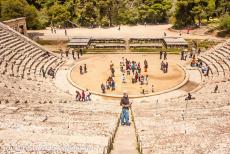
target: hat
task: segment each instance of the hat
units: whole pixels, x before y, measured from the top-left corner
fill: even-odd
[[[123,94],[127,94],[128,93],[125,89],[123,92]]]

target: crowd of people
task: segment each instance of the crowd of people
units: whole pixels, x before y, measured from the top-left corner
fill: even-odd
[[[148,85],[148,81],[149,82],[147,71],[148,73],[148,63],[146,59],[144,61],[144,68],[143,66],[144,71],[143,72],[141,66],[140,62],[133,61],[129,60],[126,58],[126,60],[123,56],[122,59],[120,62],[121,81],[123,84],[127,83],[127,76],[132,76],[131,81],[132,84],[138,83],[141,85]],[[114,91],[115,89],[115,79],[114,81],[115,74],[115,70],[113,62],[111,60],[110,65],[110,70],[111,74],[106,81],[106,83],[101,83],[101,89],[102,93],[106,93],[106,90],[110,90]]]
[[[160,68],[161,71],[162,69],[163,73],[168,73],[168,66],[169,68],[168,63],[167,61],[164,62],[163,60],[160,65],[161,65]]]
[[[76,57],[75,57],[77,54],[77,59],[80,59],[80,56],[84,55],[83,54],[83,49],[71,48],[66,48],[64,52],[63,49],[60,48],[59,51],[62,59],[63,57],[64,59],[64,55],[65,53],[65,57],[68,58],[69,58],[70,53],[71,54],[73,59],[76,60]]]
[[[87,65],[85,63],[82,67],[82,65],[79,66],[80,74],[83,75],[85,73],[87,73]]]
[[[187,49],[182,50],[180,56],[180,60],[185,60],[186,62],[187,58],[187,57],[191,60],[190,65],[192,67],[196,67],[200,68],[202,73],[203,73],[204,76],[209,76],[210,69],[208,65],[202,62],[203,61],[196,57],[200,55],[201,51],[200,47],[199,49],[197,49],[197,45],[195,41],[194,43],[194,47],[192,48],[190,52],[189,53]]]
[[[57,30],[55,26],[51,25],[50,28],[52,34],[56,34]],[[67,30],[65,26],[64,29],[65,36],[67,36]],[[61,29],[61,25],[59,25],[58,28]]]
[[[54,79],[55,77],[55,72],[56,72],[54,68],[50,67],[49,70],[46,70],[43,65],[40,70],[40,73],[42,73],[43,78],[46,78],[46,74],[50,76]]]
[[[80,93],[77,89],[76,94],[76,101],[91,101],[91,94],[89,90],[87,89],[84,91],[83,89]]]

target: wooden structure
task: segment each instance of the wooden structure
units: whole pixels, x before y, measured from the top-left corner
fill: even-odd
[[[118,43],[116,44],[122,43],[120,44],[125,43],[125,40],[122,38],[91,38],[91,43]]]
[[[71,39],[67,45],[72,48],[88,48],[88,47],[90,44],[90,39],[92,38],[85,38],[79,37],[75,37]]]
[[[143,43],[139,44],[130,44],[129,47],[131,48],[135,48],[133,49],[138,48],[162,48],[163,47],[162,43]]]
[[[163,39],[166,47],[169,48],[187,48],[188,47],[188,43],[181,37],[164,37]]]

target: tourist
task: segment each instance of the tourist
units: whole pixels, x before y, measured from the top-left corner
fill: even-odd
[[[87,73],[87,67],[85,63],[84,66],[84,73]]]
[[[164,73],[167,73],[168,71],[168,62],[166,62],[165,65]]]
[[[53,27],[54,32],[56,35],[56,29],[57,28]]]
[[[83,74],[83,69],[81,65],[80,66],[80,74]]]
[[[67,59],[69,54],[69,49],[67,47],[65,52]]]
[[[141,71],[141,66],[138,70],[137,68],[137,70],[140,75]]]
[[[120,62],[120,70],[123,74],[124,73],[123,66],[124,66],[123,62]]]
[[[110,88],[110,84],[109,77],[106,82],[106,87],[108,91]]]
[[[151,90],[153,94],[154,91],[154,86],[153,84]]]
[[[51,67],[48,71],[48,73],[47,74],[51,76],[53,77],[51,78],[55,78],[55,69],[54,69]]]
[[[162,59],[163,51],[161,49],[160,54],[160,59]]]
[[[101,87],[102,93],[105,93],[105,86],[102,82]]]
[[[210,69],[208,65],[207,67],[206,76],[209,77],[209,73]]]
[[[206,71],[207,73],[207,68],[204,64],[201,68],[201,72],[205,75]]]
[[[145,78],[145,84],[148,85],[148,75],[146,75]]]
[[[167,53],[168,52],[164,51],[164,60],[168,59],[167,58]]]
[[[79,91],[76,91],[76,101],[80,101],[81,99],[81,95]]]
[[[132,75],[132,84],[136,83],[135,77],[136,76]]]
[[[192,50],[191,52],[190,50],[189,58],[192,58],[193,54]]]
[[[77,55],[78,59],[80,59],[80,55],[79,51],[77,51]]]
[[[143,85],[144,83],[144,76],[142,74],[140,77],[140,84]]]
[[[48,51],[47,51],[42,55],[44,56],[48,56],[49,58],[50,54]]]
[[[132,72],[134,76],[135,66],[134,62],[133,61],[131,66]]]
[[[82,90],[81,99],[83,101],[85,101],[85,95],[86,97],[85,93],[85,92],[86,91]]]
[[[42,71],[43,78],[46,78],[46,75],[45,77],[46,73],[46,72],[44,68],[44,65],[43,65],[40,70],[40,74]]]
[[[111,71],[112,77],[115,77],[115,70],[112,66]]]
[[[185,53],[183,49],[181,52],[181,60],[184,60],[184,53]]]
[[[137,69],[141,68],[140,62],[138,62],[137,67]]]
[[[200,55],[201,51],[200,47],[198,50],[198,55]]]
[[[67,36],[67,31],[65,27],[65,36]]]
[[[72,50],[72,56],[75,61],[75,50]]]
[[[110,71],[112,69],[114,65],[112,61],[110,61]]]
[[[136,71],[135,76],[135,84],[138,80],[138,73]]]
[[[129,108],[130,108],[132,104],[133,103],[129,101],[128,93],[126,92],[124,92],[124,95],[120,102],[120,106],[122,106],[121,121],[121,125],[123,126],[125,125],[130,126],[131,123],[129,121]]]
[[[148,63],[146,59],[144,61],[144,68],[145,70],[143,71],[147,72],[148,67]]]
[[[161,63],[161,65],[160,70],[164,71],[165,64],[163,60]]]
[[[51,25],[51,32],[53,35],[53,27]]]
[[[185,62],[187,59],[187,52],[185,56],[184,57]]]
[[[185,99],[186,100],[191,100],[196,98],[192,97],[192,96],[189,92],[188,95]]]
[[[81,57],[83,54],[83,49],[81,47],[80,52]]]
[[[127,71],[127,75],[130,75],[130,69],[128,67]]]
[[[60,47],[59,51],[61,56],[61,60],[63,57],[63,51]]]
[[[214,93],[217,93],[218,89],[218,85],[216,85],[214,89]]]
[[[86,101],[91,101],[91,97],[90,99],[91,94],[88,89],[86,89],[85,94],[86,98],[85,96]]]
[[[126,79],[125,74],[122,74],[122,83],[126,83]]]
[[[111,88],[113,92],[115,89],[115,82],[112,78],[111,84]]]
[[[165,37],[167,35],[165,31],[164,34]]]

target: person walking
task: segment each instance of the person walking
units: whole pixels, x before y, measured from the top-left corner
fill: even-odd
[[[122,83],[126,83],[126,79],[125,74],[122,74]]]
[[[111,84],[111,88],[113,92],[115,89],[115,82],[112,78]]]
[[[67,59],[69,54],[69,49],[67,47],[65,52]]]
[[[218,85],[216,85],[214,89],[214,93],[217,93],[218,89]]]
[[[166,62],[165,65],[165,73],[169,72],[168,71],[168,62]]]
[[[105,93],[105,89],[106,89],[104,84],[102,82],[101,87],[102,93]]]
[[[160,59],[162,59],[163,51],[161,49],[160,54]]]
[[[84,64],[84,73],[87,73],[87,66],[88,65]]]
[[[81,65],[80,66],[80,74],[83,74],[83,69]]]
[[[86,101],[91,101],[91,97],[90,99],[91,94],[87,88],[85,92],[85,97]]]
[[[76,91],[76,101],[80,101],[81,99],[81,95],[79,91]]]
[[[83,53],[83,49],[80,49],[80,54],[82,57]]]
[[[42,71],[43,78],[46,78],[46,75],[45,77],[46,73],[46,70],[44,69],[44,65],[43,65],[40,70],[40,74]]]
[[[67,29],[65,27],[65,36],[67,36]]]
[[[123,97],[121,98],[120,105],[122,107],[121,120],[121,125],[123,126],[125,125],[130,126],[131,123],[129,121],[129,108],[130,108],[132,104],[129,100],[128,94],[125,90]]]
[[[77,51],[77,55],[78,59],[80,59],[80,55],[79,51]]]
[[[111,76],[114,77],[115,77],[115,70],[112,66],[111,71]]]
[[[164,51],[164,60],[168,59],[167,58],[167,53],[168,52]]]
[[[206,76],[209,77],[209,73],[210,69],[208,65],[207,67]]]
[[[188,93],[188,96],[184,99],[187,100],[191,100],[196,98],[192,97],[191,93]]]
[[[74,60],[76,59],[75,56],[75,49],[73,49],[72,52],[72,56]]]
[[[83,89],[82,92],[81,97],[82,101],[85,101],[85,91]]]
[[[184,60],[184,53],[185,53],[182,49],[181,54],[181,60]]]

